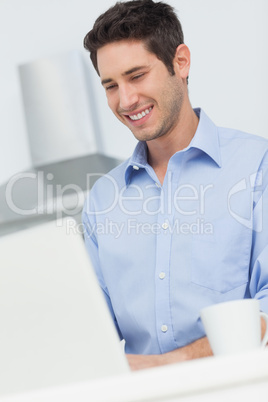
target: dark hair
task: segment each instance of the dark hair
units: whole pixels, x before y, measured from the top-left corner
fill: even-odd
[[[151,0],[134,0],[125,2],[118,2],[97,18],[92,29],[84,38],[84,46],[90,53],[90,57],[97,72],[99,74],[97,63],[97,50],[103,46],[109,43],[126,39],[142,40],[145,46],[148,51],[155,54],[166,66],[171,75],[175,74],[173,66],[173,61],[177,47],[184,42],[183,32],[180,22],[177,17],[173,8],[169,5],[162,2],[155,2]]]

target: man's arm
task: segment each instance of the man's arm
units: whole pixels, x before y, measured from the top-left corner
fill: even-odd
[[[212,356],[213,354],[209,343],[207,337],[199,339],[188,345],[170,352],[158,355],[138,355],[128,354],[127,357],[129,365],[132,370],[137,370],[149,368],[164,365],[190,360],[203,357]]]
[[[137,370],[160,366],[199,358],[211,356],[213,355],[209,342],[207,337],[203,337],[186,346],[164,354],[156,355],[140,355],[128,354],[127,357],[131,370]],[[265,320],[261,317],[261,336],[263,339],[266,329],[266,325]]]

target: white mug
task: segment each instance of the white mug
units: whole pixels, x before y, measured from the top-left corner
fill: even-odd
[[[200,315],[211,347],[214,355],[221,355],[241,353],[256,349],[265,347],[268,340],[268,315],[260,311],[259,301],[255,299],[244,299],[240,300],[230,301],[209,306],[202,309]],[[261,317],[265,318],[266,326],[266,330],[263,338],[261,341]]]

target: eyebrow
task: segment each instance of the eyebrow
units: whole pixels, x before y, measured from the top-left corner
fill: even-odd
[[[122,76],[126,76],[138,71],[147,67],[149,66],[137,66],[135,67],[134,67],[128,70],[123,73],[122,72]],[[103,79],[101,82],[102,85],[104,85],[113,81],[111,78],[106,78],[108,79]]]

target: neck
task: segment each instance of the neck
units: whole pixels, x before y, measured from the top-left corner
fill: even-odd
[[[197,129],[198,123],[198,118],[192,108],[189,101],[186,107],[182,108],[177,125],[171,132],[163,136],[151,141],[147,141],[148,151],[148,162],[152,167],[157,175],[160,182],[163,184],[164,179],[169,161],[172,156],[177,152],[187,147],[190,143]]]

